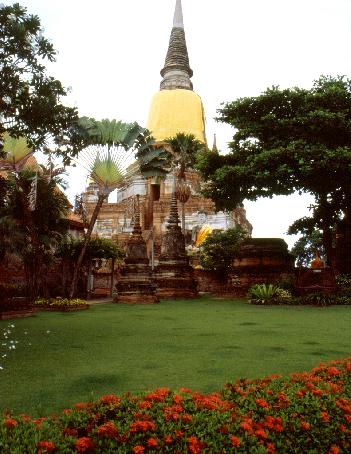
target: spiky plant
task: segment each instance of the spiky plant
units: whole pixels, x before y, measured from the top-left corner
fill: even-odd
[[[84,243],[76,264],[70,291],[70,299],[75,294],[78,280],[79,271],[97,218],[103,203],[112,191],[124,184],[125,182],[139,167],[133,165],[137,151],[146,149],[153,146],[154,142],[150,136],[148,131],[140,126],[136,123],[124,123],[120,121],[104,119],[106,120],[97,121],[91,118],[83,117],[79,122],[79,127],[86,147],[80,152],[77,159],[78,163],[87,169],[90,177],[98,186],[98,197],[97,202],[90,220]]]

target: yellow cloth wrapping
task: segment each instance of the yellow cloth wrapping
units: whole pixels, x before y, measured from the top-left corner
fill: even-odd
[[[151,103],[147,125],[147,127],[157,141],[162,141],[171,137],[174,137],[177,133],[182,132],[186,134],[192,134],[201,142],[206,143],[205,133],[204,112],[203,105],[200,97],[194,92],[190,90],[180,89],[162,90],[155,94]]]
[[[202,244],[208,236],[209,235],[213,232],[214,228],[208,225],[203,225],[205,226],[202,226],[197,235],[195,246],[198,246]]]

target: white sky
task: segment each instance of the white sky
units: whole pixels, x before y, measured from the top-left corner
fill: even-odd
[[[232,136],[232,129],[213,120],[221,103],[241,97],[258,95],[270,85],[285,87],[299,86],[307,88],[322,74],[351,76],[351,0],[182,0],[185,29],[190,65],[194,72],[193,78],[194,90],[202,97],[206,114],[206,131],[210,146],[215,132],[219,149],[225,151]],[[101,0],[97,2],[86,0],[18,0],[31,13],[38,15],[45,30],[44,35],[51,40],[58,52],[57,62],[50,68],[50,73],[72,89],[69,102],[78,106],[80,115],[131,121],[145,125],[152,95],[159,89],[160,77],[159,72],[163,66],[172,25],[175,0]],[[253,236],[258,237],[284,237],[291,246],[293,239],[284,235],[293,220],[308,214],[307,207],[312,199],[294,196],[289,198],[277,197],[272,200],[262,199],[254,203],[246,203],[247,216],[254,227]],[[70,194],[81,192],[86,184],[77,172],[70,179]],[[2,0],[6,4],[15,3]]]

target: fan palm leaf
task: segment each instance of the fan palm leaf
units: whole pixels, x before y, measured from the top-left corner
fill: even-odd
[[[30,155],[33,154],[33,148],[29,146],[27,141],[24,137],[20,137],[16,138],[11,136],[6,132],[4,135],[4,142],[3,149],[6,154],[4,158],[0,160],[0,166],[7,168],[13,168],[16,170],[21,170],[21,169],[27,160]]]

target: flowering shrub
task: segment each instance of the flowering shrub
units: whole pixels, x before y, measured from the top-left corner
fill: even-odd
[[[138,454],[164,452],[197,454],[202,453],[299,453],[310,452],[334,454],[351,452],[351,358],[320,365],[309,372],[294,373],[288,379],[275,375],[259,380],[240,380],[228,385],[220,392],[204,394],[184,388],[175,393],[166,388],[159,388],[150,393],[137,396],[128,393],[122,396],[110,395],[104,396],[95,402],[76,404],[74,408],[65,410],[58,416],[33,420],[27,415],[15,416],[7,414],[0,424],[0,451],[12,454],[21,452],[40,453],[134,453]]]
[[[38,307],[70,307],[85,306],[87,305],[86,301],[78,298],[72,299],[58,297],[56,298],[48,298],[50,299],[43,298],[39,298],[34,301],[34,305]]]

